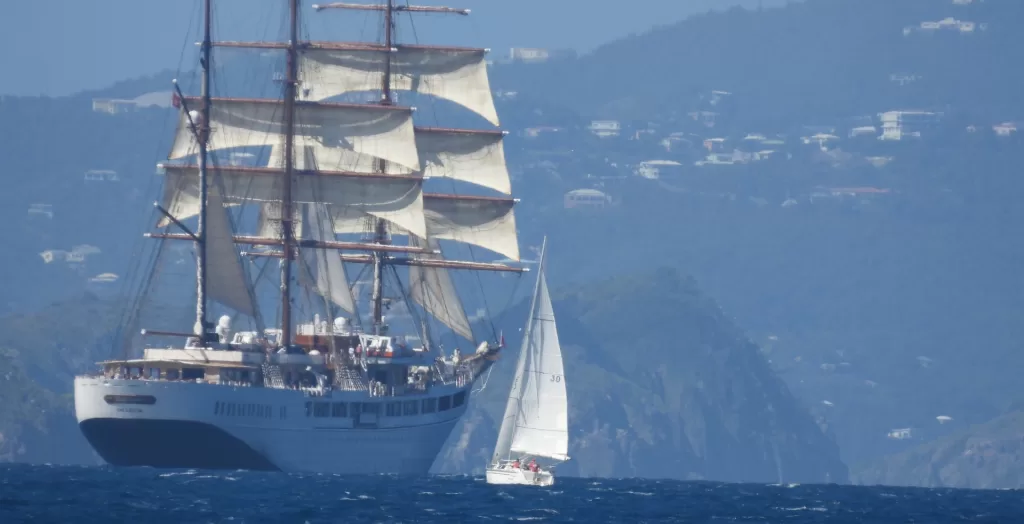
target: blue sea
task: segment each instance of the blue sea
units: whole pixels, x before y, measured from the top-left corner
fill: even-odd
[[[554,488],[488,486],[482,478],[459,476],[401,477],[387,475],[356,477],[273,473],[166,470],[143,468],[94,468],[8,465],[0,467],[0,523],[38,522],[247,523],[279,522],[296,523],[341,522],[345,523],[582,522],[653,523],[657,522],[902,523],[984,522],[989,523],[1024,523],[1024,498],[1020,491],[986,491],[819,485],[761,485],[696,482],[559,478]]]

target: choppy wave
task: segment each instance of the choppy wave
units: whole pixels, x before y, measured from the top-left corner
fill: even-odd
[[[503,522],[775,522],[796,523],[981,522],[1004,523],[1024,522],[1024,500],[1019,491],[972,491],[880,487],[822,486],[796,484],[764,485],[632,480],[559,479],[553,488],[490,486],[478,478],[453,476],[410,478],[385,475],[357,477],[246,472],[174,471],[139,468],[88,468],[14,465],[0,467],[0,522],[7,524],[22,522],[227,522],[238,523],[283,522],[319,523],[402,522],[414,523]]]

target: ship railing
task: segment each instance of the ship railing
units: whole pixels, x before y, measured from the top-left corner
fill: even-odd
[[[474,372],[467,366],[459,365],[451,366],[438,362],[434,364],[435,377],[444,385],[454,385],[457,387],[464,387],[472,382],[474,378]]]
[[[310,388],[306,387],[303,387],[298,389],[300,389],[306,397],[321,397],[328,396],[331,391],[330,387],[323,388],[319,387],[314,387]]]

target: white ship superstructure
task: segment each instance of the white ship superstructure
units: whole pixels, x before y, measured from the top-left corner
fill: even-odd
[[[526,269],[498,263],[450,260],[442,256],[440,240],[479,246],[514,263],[520,258],[501,130],[415,126],[412,109],[398,105],[395,92],[404,91],[449,100],[498,125],[482,49],[395,44],[395,16],[399,13],[469,14],[467,10],[430,6],[336,3],[313,6],[316,10],[359,10],[379,13],[383,20],[383,44],[302,41],[299,34],[299,0],[288,0],[289,36],[287,42],[214,42],[211,38],[211,0],[205,0],[201,97],[186,97],[176,85],[180,119],[168,163],[161,165],[165,178],[158,233],[147,235],[159,242],[194,242],[196,259],[196,322],[191,332],[143,330],[143,336],[176,338],[179,343],[100,363],[102,372],[75,378],[75,407],[81,429],[94,449],[110,464],[349,473],[425,474],[468,404],[473,383],[490,367],[503,345],[500,340],[478,341],[449,270],[522,272]],[[212,49],[219,46],[281,52],[288,58],[282,99],[213,98],[210,81]],[[274,329],[264,323],[267,305],[259,300],[258,281],[247,268],[255,259],[280,265],[280,292]],[[474,196],[425,192],[425,182],[432,177],[475,185]],[[464,355],[436,344],[433,325],[476,348]],[[384,312],[400,302],[412,318],[404,334],[392,327]],[[327,99],[368,90],[379,91],[378,104],[338,103]],[[317,313],[296,324],[292,316],[299,292],[306,292]],[[345,269],[359,266],[372,272],[365,301]],[[255,235],[239,234],[247,210],[256,210]],[[216,325],[208,321],[214,302],[227,312]],[[240,318],[251,328],[232,333],[232,319]],[[257,158],[256,165],[242,165],[236,158]]]

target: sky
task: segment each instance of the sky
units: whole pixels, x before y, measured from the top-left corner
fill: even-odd
[[[4,2],[4,16],[0,17],[0,43],[7,52],[0,54],[0,94],[60,96],[110,85],[117,81],[151,74],[168,69],[189,68],[195,60],[202,0],[21,0]],[[759,0],[450,0],[420,0],[415,5],[445,5],[472,9],[471,17],[444,15],[417,16],[415,26],[400,21],[400,34],[411,42],[489,47],[496,56],[507,55],[509,47],[571,48],[584,53],[602,44],[655,26],[682,20],[690,14],[742,4],[753,7]],[[284,40],[287,0],[215,0],[215,40]],[[309,6],[318,0],[302,0],[303,32],[313,39],[352,40],[376,40],[379,15],[352,11],[326,11],[317,13]],[[780,4],[785,0],[762,0],[765,6]]]

